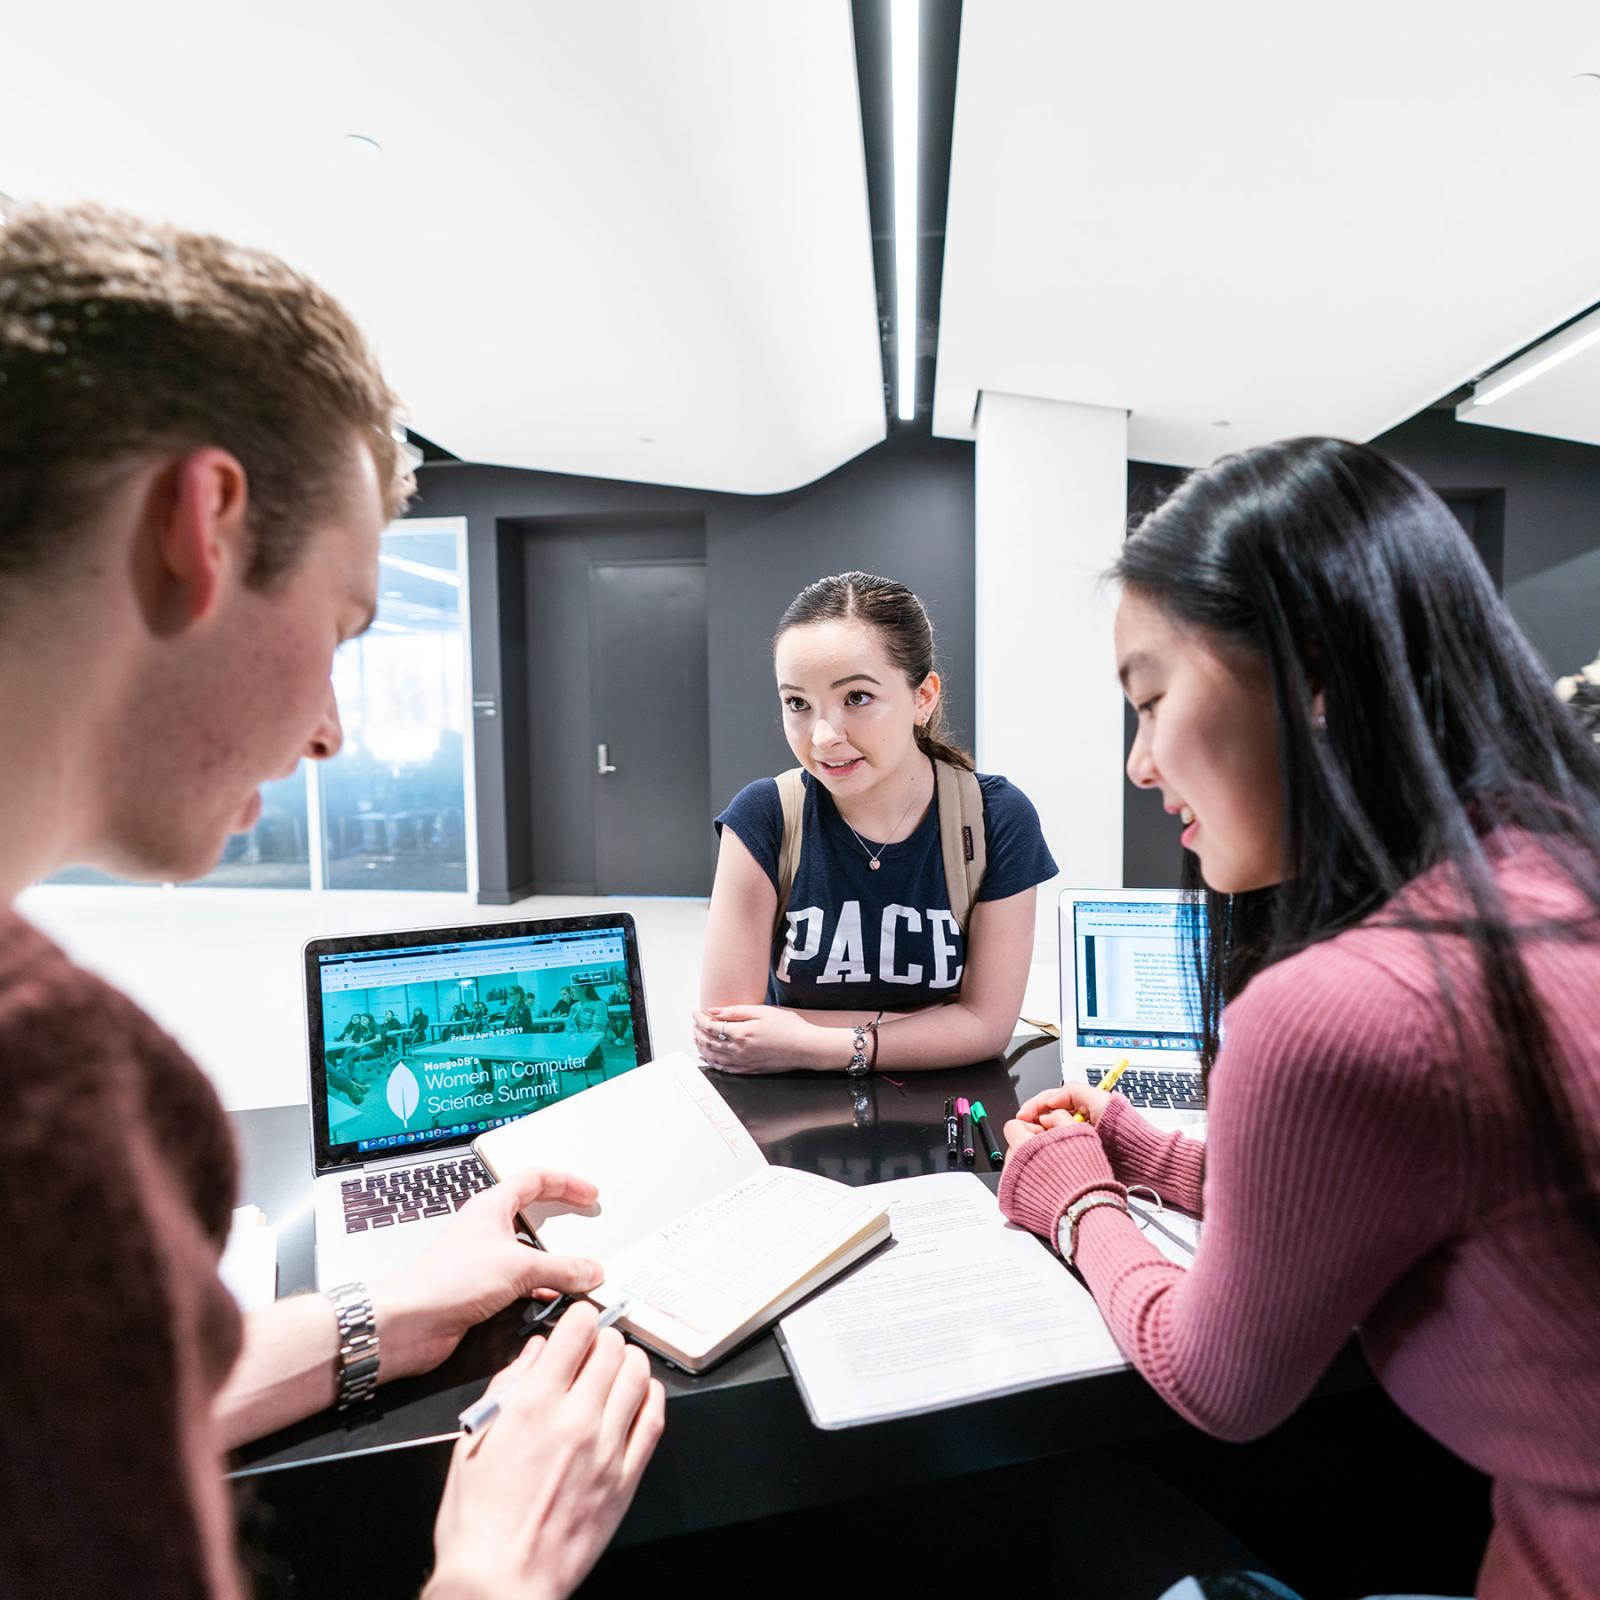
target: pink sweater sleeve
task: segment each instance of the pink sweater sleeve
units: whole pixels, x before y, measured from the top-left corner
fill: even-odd
[[[1147,1243],[1132,1220],[1108,1207],[1087,1211],[1079,1226],[1077,1263],[1121,1346],[1146,1379],[1189,1421],[1218,1436],[1244,1440],[1268,1431],[1296,1408],[1357,1324],[1414,1262],[1441,1243],[1461,1220],[1460,1165],[1448,1072],[1432,1072],[1441,1022],[1427,1003],[1365,962],[1323,945],[1262,974],[1230,1009],[1228,1040],[1211,1077],[1203,1234],[1192,1268],[1178,1268]],[[1060,1217],[1050,1198],[1110,1177],[1100,1140],[1084,1139],[1080,1128],[1043,1135],[1019,1172],[1008,1214],[1022,1220]],[[1125,1130],[1114,1126],[1112,1143],[1120,1149]]]
[[[1202,1187],[1205,1153],[1205,1142],[1178,1133],[1159,1130],[1137,1112],[1127,1100],[1116,1093],[1096,1127],[1117,1178],[1123,1185],[1144,1185],[1156,1190],[1165,1204],[1198,1218],[1202,1213]]]

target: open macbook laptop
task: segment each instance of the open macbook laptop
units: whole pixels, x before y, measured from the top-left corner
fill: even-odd
[[[635,1067],[651,1054],[636,930],[630,915],[613,914],[316,939],[305,946],[317,1280],[320,1287],[382,1275],[421,1252],[456,1208],[491,1181],[469,1148],[474,1137]]]
[[[1157,1125],[1202,1135],[1204,1122],[1197,987],[1190,947],[1190,916],[1204,918],[1204,907],[1186,908],[1178,890],[1125,889],[1063,891],[1060,897],[1061,1054],[1063,1078],[1097,1084],[1125,1057],[1129,1064],[1116,1087]]]

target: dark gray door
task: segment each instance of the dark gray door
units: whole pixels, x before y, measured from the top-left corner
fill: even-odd
[[[710,821],[705,566],[696,560],[591,562],[589,568],[596,888],[600,894],[708,895],[711,857],[706,843]]]

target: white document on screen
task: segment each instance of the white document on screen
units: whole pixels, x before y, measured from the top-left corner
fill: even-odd
[[[915,1414],[1121,1368],[1126,1364],[1088,1291],[1034,1236],[1006,1224],[993,1194],[973,1173],[959,1172],[903,1179],[872,1186],[871,1193],[888,1202],[894,1243],[784,1317],[779,1327],[787,1360],[815,1425],[835,1429]]]

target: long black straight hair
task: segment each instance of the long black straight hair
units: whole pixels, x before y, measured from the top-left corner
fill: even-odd
[[[1442,501],[1413,474],[1369,447],[1327,438],[1301,438],[1246,451],[1196,472],[1133,530],[1111,575],[1173,619],[1266,662],[1275,701],[1285,860],[1279,886],[1230,896],[1205,889],[1195,856],[1185,853],[1184,888],[1206,915],[1193,921],[1206,1070],[1217,1058],[1222,1007],[1261,969],[1377,914],[1408,882],[1442,867],[1462,907],[1458,915],[1385,914],[1429,937],[1447,1005],[1452,993],[1436,940],[1465,937],[1473,952],[1542,1178],[1571,1201],[1589,1234],[1600,1247],[1600,1159],[1578,1117],[1520,946],[1526,938],[1600,939],[1600,751],[1554,692],[1461,528]],[[1588,902],[1588,914],[1569,921],[1512,926],[1485,847],[1490,834],[1508,827],[1531,833]]]

